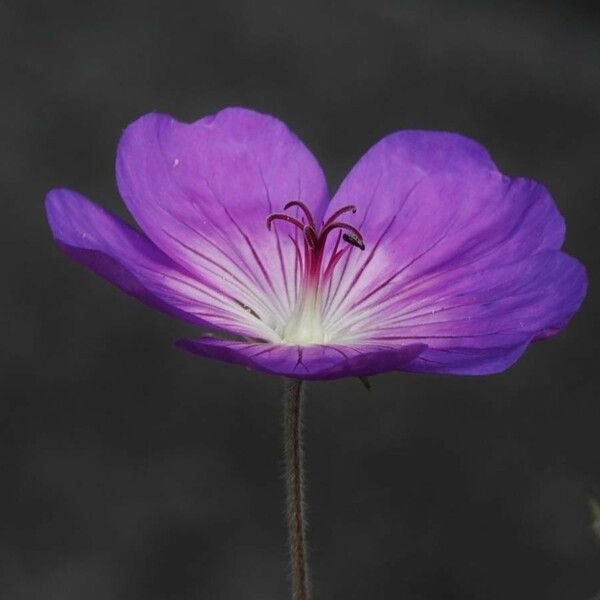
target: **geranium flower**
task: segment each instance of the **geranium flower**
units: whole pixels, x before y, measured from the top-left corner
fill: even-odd
[[[145,115],[127,128],[118,148],[117,177],[120,193],[142,231],[138,231],[75,192],[62,189],[49,192],[46,203],[49,222],[57,242],[67,254],[147,304],[217,332],[217,336],[181,341],[179,346],[199,354],[286,376],[284,432],[288,497],[287,502],[293,600],[308,600],[310,591],[305,548],[301,406],[303,379],[329,379],[347,376],[366,376],[390,370],[469,374],[493,373],[510,367],[532,341],[548,338],[564,327],[584,298],[587,282],[583,265],[560,250],[565,233],[564,222],[545,188],[531,180],[502,176],[483,147],[457,134],[405,130],[386,137],[367,152],[346,178],[330,203],[324,176],[315,158],[278,119],[233,107],[189,125],[160,114]]]
[[[213,336],[178,343],[194,353],[297,379],[323,379],[370,375],[391,370],[483,375],[501,371],[513,364],[531,342],[552,336],[565,326],[586,295],[586,274],[580,262],[562,252],[565,224],[546,188],[532,180],[503,176],[482,146],[457,134],[406,130],[388,136],[371,148],[350,172],[330,202],[323,171],[308,149],[279,120],[244,109],[230,108],[187,125],[166,115],[151,113],[130,124],[120,140],[116,165],[119,190],[141,232],[73,191],[60,189],[49,192],[46,203],[49,222],[58,245],[70,256],[149,305],[216,332]]]

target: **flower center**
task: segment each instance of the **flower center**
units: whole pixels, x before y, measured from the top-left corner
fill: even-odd
[[[289,319],[281,334],[282,340],[292,344],[316,344],[328,342],[322,323],[322,297],[321,290],[331,277],[334,268],[344,254],[354,246],[364,251],[365,247],[361,233],[356,227],[338,220],[343,214],[350,212],[355,213],[357,207],[350,205],[340,208],[318,227],[310,210],[304,203],[298,200],[293,200],[284,205],[284,211],[294,207],[298,207],[304,216],[300,220],[284,212],[270,214],[267,218],[267,228],[271,229],[273,221],[281,220],[300,230],[303,236],[303,248],[298,241],[297,236],[290,236],[296,252],[296,258],[301,270],[301,282],[296,304]],[[328,260],[324,260],[325,244],[329,234],[336,230],[338,231],[338,237],[329,255]],[[349,245],[340,248],[341,239]]]

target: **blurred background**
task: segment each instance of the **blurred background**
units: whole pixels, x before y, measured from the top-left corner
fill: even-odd
[[[600,494],[599,318],[598,313],[600,162],[600,24],[591,2],[395,1],[293,2],[226,0],[219,2],[93,2],[0,0],[2,273],[2,384],[0,406],[0,598],[8,600],[264,600],[288,598],[280,428],[280,383],[278,379],[175,351],[172,341],[194,330],[135,302],[65,258],[53,244],[43,212],[43,194],[53,186],[73,187],[124,217],[114,179],[114,154],[122,128],[140,115],[155,108],[189,121],[229,105],[246,106],[282,117],[309,146],[324,165],[332,190],[366,149],[386,133],[407,127],[457,131],[482,141],[505,173],[533,177],[547,184],[568,224],[566,248],[588,267],[591,283],[587,300],[566,331],[549,342],[533,346],[508,373],[480,378],[391,374],[375,378],[369,393],[355,380],[311,384],[306,411],[311,557],[316,600],[368,599],[437,600],[587,600],[600,589],[600,548],[591,535],[587,493]]]

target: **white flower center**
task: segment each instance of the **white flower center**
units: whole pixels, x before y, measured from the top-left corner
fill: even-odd
[[[282,333],[282,341],[289,344],[300,345],[321,344],[325,342],[326,338],[322,323],[320,301],[317,289],[307,291],[294,310]]]

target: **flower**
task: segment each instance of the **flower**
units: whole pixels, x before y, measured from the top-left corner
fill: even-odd
[[[368,151],[346,177],[331,202],[322,169],[307,148],[279,120],[246,109],[229,108],[189,125],[168,116],[151,112],[127,127],[119,144],[116,167],[119,192],[142,231],[137,230],[72,190],[53,189],[46,198],[47,216],[56,241],[67,254],[144,303],[224,335],[177,342],[191,352],[298,379],[330,379],[348,376],[366,376],[391,370],[461,374],[486,374],[501,371],[513,364],[531,342],[554,335],[567,324],[585,296],[587,281],[583,265],[560,250],[565,232],[564,222],[547,190],[532,180],[502,176],[482,145],[454,133],[404,130],[387,136]]]

